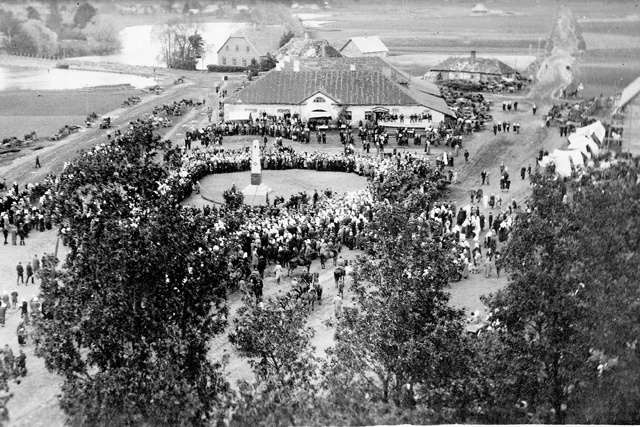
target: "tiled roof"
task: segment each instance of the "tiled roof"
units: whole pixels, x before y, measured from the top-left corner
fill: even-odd
[[[425,91],[420,87],[416,87],[412,80],[408,87],[412,97],[419,101],[420,104],[430,108],[431,109],[442,113],[446,115],[453,115],[447,104],[445,100],[439,95],[434,95],[430,93]]]
[[[458,72],[465,72],[502,75],[508,74],[512,74],[516,72],[513,68],[496,59],[475,57],[468,57],[451,57],[440,63],[436,66],[430,69],[431,72],[445,71]]]
[[[398,84],[376,71],[346,71],[342,70],[328,71],[303,71],[297,72],[272,70],[254,83],[227,98],[226,103],[235,104],[239,103],[250,104],[299,104],[317,92],[320,91],[343,105],[419,105],[420,103]]]
[[[630,84],[622,91],[621,96],[618,102],[618,108],[622,108],[637,95],[640,93],[640,77],[639,77]]]
[[[363,53],[388,52],[388,49],[380,39],[378,36],[370,36],[368,37],[353,37],[343,46],[341,50],[347,45],[350,41],[354,43],[359,50]]]
[[[312,58],[335,57],[342,57],[341,53],[328,43],[328,41],[323,39],[316,39],[294,38],[274,53],[274,57],[278,60],[283,59],[286,55],[290,55],[291,57]]]
[[[377,71],[382,73],[389,78],[398,83],[407,83],[410,79],[409,75],[397,69],[389,64],[383,59],[379,57],[343,57],[339,58],[327,57],[321,58],[299,58],[300,66],[300,71],[330,71],[334,70],[351,71]],[[293,59],[298,59],[293,57],[291,61],[280,61],[283,70],[293,70]]]

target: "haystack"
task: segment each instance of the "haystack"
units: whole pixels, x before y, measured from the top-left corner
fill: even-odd
[[[480,4],[476,4],[472,9],[472,13],[477,14],[485,14],[489,13],[489,10],[483,4],[479,3]]]

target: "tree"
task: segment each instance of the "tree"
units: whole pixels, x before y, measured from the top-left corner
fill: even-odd
[[[237,188],[234,183],[231,188],[223,192],[223,196],[225,203],[231,210],[235,210],[239,208],[243,205],[244,199],[244,195]]]
[[[45,26],[42,21],[33,19],[24,22],[20,26],[18,33],[11,38],[10,45],[11,50],[21,53],[25,53],[39,55],[53,55],[57,53],[58,47],[58,38],[57,34]]]
[[[15,35],[20,29],[20,21],[14,17],[13,11],[5,11],[4,9],[0,9],[0,32],[4,33],[9,39]]]
[[[238,316],[234,322],[234,331],[229,335],[230,341],[251,357],[250,363],[257,379],[253,384],[243,380],[238,384],[240,392],[237,401],[237,406],[232,419],[232,425],[286,425],[305,424],[315,419],[317,423],[318,382],[318,361],[314,355],[310,342],[314,332],[312,328],[304,325],[307,317],[306,310],[292,295],[288,294],[267,299],[263,305],[256,304],[252,298],[244,298],[245,305],[238,310]]]
[[[260,69],[263,71],[267,71],[276,67],[277,62],[275,58],[269,53],[267,53],[266,57],[261,59],[260,64]]]
[[[280,48],[287,44],[291,39],[295,37],[295,33],[293,31],[289,30],[285,34],[284,33],[280,39],[279,44],[279,48]]]
[[[39,12],[32,6],[28,6],[26,9],[27,15],[27,19],[30,19],[41,20],[41,18]]]
[[[86,2],[80,5],[79,5],[73,18],[73,26],[81,29],[85,28],[97,14],[97,8]]]
[[[220,365],[206,359],[211,337],[223,331],[226,315],[226,251],[218,245],[212,219],[199,212],[185,209],[162,194],[159,184],[166,176],[166,171],[153,161],[156,149],[168,145],[146,129],[138,128],[119,145],[99,146],[66,167],[60,178],[58,205],[62,216],[68,220],[70,253],[61,271],[54,270],[55,260],[46,261],[42,273],[42,296],[51,303],[43,313],[45,319],[37,328],[37,354],[44,358],[47,368],[63,376],[61,405],[73,424],[106,425],[206,425],[222,416],[229,393],[228,384],[219,371]]]
[[[20,368],[16,364],[17,360],[12,351],[9,355],[4,348],[1,350],[0,355],[3,359],[0,365],[0,425],[9,420],[9,413],[6,406],[9,401],[12,397],[12,393],[10,391],[10,383],[13,382],[19,384],[20,382],[19,378],[23,375]],[[24,363],[26,359],[21,350],[19,357],[21,359],[21,363]]]
[[[178,18],[170,18],[164,25],[154,28],[154,32],[161,41],[162,45],[162,50],[160,56],[162,61],[166,63],[169,68],[187,69],[192,70],[196,68],[197,60],[205,50],[204,40],[200,31],[202,26],[188,18],[180,17]]]
[[[121,44],[120,39],[111,20],[104,18],[98,18],[89,23],[84,30],[91,51],[97,54],[108,54],[116,52],[121,49]]]
[[[370,187],[377,200],[373,222],[369,224],[370,234],[377,237],[369,243],[372,256],[362,256],[356,261],[350,290],[354,295],[354,307],[347,307],[337,326],[335,348],[329,351],[328,378],[335,378],[331,383],[358,392],[360,403],[376,411],[390,409],[400,416],[392,422],[400,422],[402,411],[410,412],[409,418],[420,423],[440,421],[464,420],[466,410],[474,405],[466,392],[467,374],[472,357],[465,342],[462,311],[448,306],[448,295],[445,291],[453,267],[452,242],[439,237],[433,223],[424,214],[424,208],[439,195],[434,176],[403,172],[399,169],[389,171],[383,183]],[[381,197],[394,187],[394,202]],[[345,390],[330,393],[335,398]],[[456,414],[446,419],[446,413]],[[371,419],[356,421],[368,423]]]
[[[490,307],[495,333],[484,336],[496,342],[489,357],[491,370],[485,374],[495,380],[495,389],[484,422],[623,423],[634,422],[640,415],[637,410],[640,401],[638,369],[640,365],[635,343],[639,330],[637,323],[639,290],[635,284],[639,280],[637,246],[640,241],[637,225],[640,195],[631,170],[624,170],[621,175],[627,179],[602,179],[587,174],[582,180],[563,182],[551,174],[535,176],[530,213],[519,213],[504,259],[511,276],[508,287],[486,299]]]
[[[49,6],[49,12],[46,19],[46,26],[55,32],[58,34],[63,25],[63,19],[59,9],[58,0],[53,0],[48,2]]]

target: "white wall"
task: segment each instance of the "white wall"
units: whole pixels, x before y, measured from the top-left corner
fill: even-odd
[[[228,117],[228,114],[233,111],[250,111],[254,119],[258,116],[258,112],[265,111],[270,115],[282,116],[283,112],[280,110],[288,109],[292,114],[299,113],[304,121],[308,119],[310,111],[317,109],[324,109],[332,112],[334,120],[336,118],[341,107],[333,103],[316,103],[315,107],[313,102],[302,105],[262,104],[258,105],[238,104],[225,104],[225,121]],[[431,110],[423,106],[383,106],[389,109],[390,114],[404,114],[405,118],[405,123],[409,121],[409,115],[414,114],[420,114],[431,111],[432,117],[432,123],[436,124],[444,120],[444,114],[436,111]],[[357,125],[359,121],[365,121],[365,111],[372,111],[375,106],[351,106],[347,109],[352,112],[352,123]],[[325,107],[317,107],[321,105]]]

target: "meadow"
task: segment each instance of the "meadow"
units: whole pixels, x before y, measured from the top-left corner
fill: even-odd
[[[40,91],[22,90],[0,92],[0,135],[2,139],[13,136],[20,137],[32,131],[36,131],[40,138],[51,136],[66,124],[73,125],[83,125],[86,118],[92,111],[99,115],[113,110],[121,106],[123,101],[133,95],[139,95],[140,91],[132,88],[115,87],[98,89],[55,91]]]

